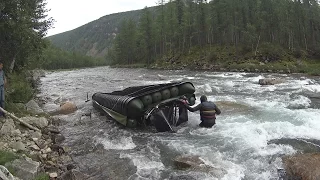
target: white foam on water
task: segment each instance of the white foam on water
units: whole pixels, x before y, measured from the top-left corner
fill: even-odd
[[[295,99],[289,101],[288,106],[290,108],[299,109],[303,108],[307,108],[310,107],[311,101],[310,99],[304,96],[300,95],[298,95],[298,96],[294,98]]]
[[[161,162],[160,157],[160,150],[154,146],[152,146],[149,141],[147,146],[143,149],[137,152],[125,153],[120,153],[120,158],[130,158],[136,168],[137,168],[137,172],[128,179],[132,179],[143,180],[156,179],[160,179],[161,175],[161,171],[165,169],[165,165]]]
[[[311,85],[315,83],[313,80],[309,79],[304,79],[302,80],[292,80],[287,82],[287,84],[304,85]]]
[[[228,78],[241,78],[245,75],[247,74],[245,73],[221,73],[217,74],[197,74],[199,75],[207,77],[213,77]]]
[[[277,97],[275,94],[273,97],[265,97],[266,99],[261,99],[249,98],[245,98],[244,101],[246,104],[250,104],[250,106],[264,109],[265,108],[276,108],[276,109],[280,107],[286,107],[286,105],[283,101],[282,103],[281,100],[283,97]],[[266,98],[270,98],[268,99]]]
[[[294,153],[294,150],[289,148],[286,146],[275,146],[266,144],[272,139],[293,138],[320,139],[320,133],[316,133],[320,131],[320,123],[317,118],[320,117],[320,112],[315,110],[313,111],[298,110],[294,111],[286,109],[281,109],[278,111],[292,116],[296,118],[291,118],[290,116],[286,119],[281,119],[274,121],[266,121],[265,117],[260,117],[260,119],[251,119],[247,117],[233,117],[225,119],[220,119],[220,123],[218,130],[225,136],[235,141],[235,143],[240,142],[242,147],[247,147],[254,148],[257,154],[262,155],[262,156],[276,154],[282,151],[288,154]],[[237,118],[242,118],[247,122],[238,123],[239,119]]]
[[[240,180],[244,178],[245,177],[244,170],[245,172],[245,168],[241,167],[238,166],[233,164],[234,165],[228,166],[231,167],[227,169],[227,174],[221,179],[224,180]]]
[[[203,94],[212,93],[213,91],[210,85],[209,84],[206,84],[202,85],[196,86],[196,91],[200,93],[201,94]]]
[[[167,146],[185,155],[195,156],[199,156],[201,160],[203,160],[206,165],[211,166],[217,169],[218,169],[218,174],[213,175],[209,173],[210,174],[208,174],[204,172],[201,174],[206,174],[205,176],[206,178],[202,177],[202,179],[213,179],[218,178],[217,175],[222,175],[223,179],[240,179],[245,176],[244,175],[245,168],[241,165],[240,164],[236,164],[230,160],[229,160],[220,152],[219,151],[215,145],[213,144],[204,145],[203,142],[199,142],[199,140],[190,140],[180,139],[182,140],[170,141]]]
[[[111,139],[107,137],[103,138],[97,138],[97,143],[101,143],[104,147],[105,149],[120,150],[127,150],[134,149],[136,146],[134,142],[133,141],[131,136],[127,137],[126,136],[122,136],[116,139]]]
[[[231,88],[229,87],[234,87],[235,86],[235,82],[231,81],[226,81],[224,85],[225,86]]]
[[[208,129],[197,128],[190,131],[190,135],[195,136],[202,136],[204,140],[213,137],[221,137],[228,140],[232,147],[229,152],[221,149],[222,147],[217,146],[215,150],[210,147],[198,147],[185,142],[172,145],[179,151],[201,155],[204,157],[210,156],[207,152],[211,153],[215,152],[214,157],[219,151],[222,157],[223,161],[218,163],[221,164],[228,162],[235,164],[235,167],[229,166],[223,166],[229,172],[225,175],[225,179],[240,179],[241,175],[245,174],[250,177],[254,177],[260,179],[269,179],[276,176],[275,168],[282,166],[281,162],[277,162],[270,167],[268,160],[261,160],[267,157],[283,154],[293,154],[297,151],[289,145],[285,145],[267,144],[271,140],[285,138],[295,138],[316,139],[320,139],[320,124],[319,120],[320,114],[319,110],[313,109],[307,109],[291,110],[284,107],[283,103],[267,101],[260,104],[259,110],[266,113],[260,116],[252,116],[248,115],[238,116],[218,116],[216,128]],[[282,114],[283,119],[276,119],[272,120],[272,118],[277,118],[276,114]],[[268,111],[272,110],[275,117],[269,116]],[[218,161],[210,159],[213,164],[217,164]],[[252,167],[252,160],[257,160],[255,165]],[[248,156],[244,160],[244,156]]]
[[[260,79],[264,79],[265,77],[261,75],[260,75],[256,77],[252,77],[246,78],[246,80],[252,83],[257,84],[258,84]]]
[[[320,85],[316,84],[314,85],[310,85],[302,86],[302,89],[308,91],[316,93],[320,93]]]

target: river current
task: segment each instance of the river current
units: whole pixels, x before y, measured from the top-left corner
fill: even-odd
[[[227,180],[248,179],[278,179],[277,170],[283,168],[281,156],[308,151],[303,144],[312,144],[315,148],[319,147],[320,137],[320,77],[309,77],[302,75],[268,74],[172,70],[123,69],[103,67],[54,72],[48,72],[41,80],[39,97],[46,99],[45,110],[49,111],[59,106],[53,102],[59,99],[65,99],[76,103],[79,109],[75,114],[60,116],[63,122],[61,129],[66,139],[63,145],[68,147],[73,159],[77,164],[80,170],[90,175],[91,179],[105,179],[122,180],[126,179],[149,180],[166,179],[170,180],[179,179],[223,179]],[[88,92],[90,100],[93,92],[110,92],[123,89],[130,86],[145,85],[172,82],[175,81],[191,81],[196,87],[197,104],[202,94],[207,94],[209,101],[219,101],[237,104],[238,109],[222,109],[222,114],[216,118],[217,125],[211,129],[199,128],[199,114],[189,112],[189,121],[177,129],[177,133],[157,133],[149,129],[128,129],[101,115],[92,107],[92,101],[86,102]],[[175,168],[172,159],[180,155],[186,155],[199,156],[208,165],[220,170],[219,173],[191,170],[182,171]],[[285,78],[285,83],[269,86],[260,86],[257,81],[263,78]],[[91,112],[93,116],[83,116]]]

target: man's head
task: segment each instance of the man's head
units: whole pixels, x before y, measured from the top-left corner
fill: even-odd
[[[201,103],[204,102],[208,101],[207,100],[207,97],[204,95],[203,94],[200,98]]]
[[[4,69],[3,68],[3,64],[0,60],[0,70]]]

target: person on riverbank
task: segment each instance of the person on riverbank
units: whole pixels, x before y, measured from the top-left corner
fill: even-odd
[[[222,114],[219,108],[212,102],[207,100],[207,98],[204,94],[200,99],[201,103],[195,107],[194,108],[190,107],[186,102],[185,104],[186,108],[190,111],[193,112],[201,110],[200,111],[200,117],[201,123],[198,125],[201,127],[211,128],[214,124],[215,126],[216,115]]]
[[[4,109],[5,95],[5,93],[6,79],[3,68],[3,64],[0,60],[0,107]],[[1,110],[0,113],[0,117],[4,117],[5,115]]]

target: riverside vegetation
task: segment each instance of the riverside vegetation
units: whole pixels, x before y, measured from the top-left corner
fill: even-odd
[[[161,0],[156,8],[146,8],[141,11],[139,22],[135,23],[134,19],[128,18],[122,21],[113,46],[106,57],[113,64],[129,66],[133,64],[145,64],[152,67],[163,68],[182,68],[224,70],[240,70],[254,72],[298,72],[320,75],[320,56],[319,52],[320,46],[320,9],[318,1],[312,0],[283,0],[279,1],[269,0],[226,0],[206,1],[202,0],[192,1],[175,0],[167,3]]]
[[[53,24],[53,19],[46,16],[48,10],[44,8],[46,4],[44,0],[32,1],[26,3],[22,0],[13,1],[9,0],[0,1],[0,59],[3,64],[8,83],[5,89],[5,110],[10,112],[39,128],[42,132],[35,132],[24,127],[20,124],[13,121],[10,117],[0,119],[0,172],[4,164],[12,174],[25,178],[41,180],[49,179],[49,172],[52,177],[55,177],[57,173],[61,174],[69,169],[64,164],[71,159],[66,153],[60,153],[66,149],[61,148],[57,140],[61,141],[62,136],[56,126],[58,121],[44,112],[34,112],[27,108],[30,104],[36,105],[37,103],[31,99],[35,98],[37,91],[37,83],[41,75],[36,71],[30,71],[30,69],[40,68],[49,69],[58,69],[88,67],[100,65],[104,65],[104,60],[99,59],[64,51],[51,45],[50,42],[44,39],[47,31]],[[20,163],[23,167],[24,163],[36,170],[21,174],[16,171]],[[43,173],[38,174],[39,171]]]
[[[213,1],[199,0],[159,0],[156,6],[139,10],[107,15],[71,31],[48,37],[51,42],[64,50],[82,53],[97,57],[105,57],[108,64],[118,67],[146,67],[178,69],[187,68],[193,69],[232,70],[256,72],[301,72],[319,76],[320,56],[319,52],[320,42],[320,13],[319,2],[315,0],[282,0],[278,1],[272,0],[217,0]]]

